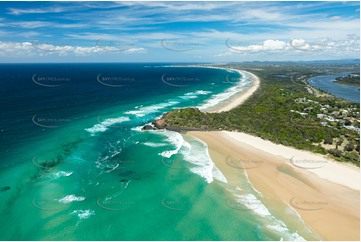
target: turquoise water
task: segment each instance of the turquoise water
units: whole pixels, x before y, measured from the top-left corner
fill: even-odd
[[[146,64],[40,64],[36,65],[2,65],[1,96],[3,115],[1,120],[0,207],[0,232],[2,240],[271,240],[318,239],[289,206],[276,206],[251,186],[244,171],[239,171],[239,182],[236,186],[228,184],[227,180],[214,164],[209,155],[206,144],[192,137],[169,131],[140,131],[142,126],[149,123],[166,112],[176,108],[194,106],[204,110],[218,104],[237,91],[251,84],[251,78],[234,71],[217,69]]]

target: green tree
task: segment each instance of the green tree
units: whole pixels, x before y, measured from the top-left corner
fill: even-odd
[[[341,157],[342,155],[342,151],[335,149],[332,149],[328,150],[329,153],[336,157]]]
[[[344,148],[345,151],[350,151],[354,150],[355,147],[354,144],[350,143],[348,143]]]
[[[327,137],[326,139],[325,137],[324,144],[328,144],[332,145],[333,143],[333,138],[331,137]]]

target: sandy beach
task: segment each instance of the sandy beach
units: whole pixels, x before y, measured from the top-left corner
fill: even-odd
[[[174,67],[189,67],[206,68],[217,69],[226,70],[230,70],[236,72],[237,72],[242,76],[245,74],[251,77],[252,81],[253,81],[251,86],[246,86],[242,88],[243,89],[238,92],[237,92],[225,100],[222,101],[216,105],[205,109],[203,111],[211,113],[220,112],[225,112],[230,110],[236,107],[241,104],[253,94],[258,88],[260,84],[260,80],[257,76],[252,73],[242,70],[220,67],[210,66],[188,65],[178,65],[176,66],[171,66]]]
[[[351,165],[337,163],[328,157],[276,144],[244,133],[223,131],[211,132],[189,132],[188,134],[198,138],[207,143],[210,155],[217,166],[231,184],[238,184],[237,175],[241,169],[246,171],[252,185],[259,191],[277,204],[286,203],[300,214],[305,223],[324,240],[360,240],[360,175],[359,168]],[[254,80],[254,85],[244,92],[236,93],[237,97],[232,98],[222,107],[218,107],[217,112],[227,111],[237,106],[253,94],[260,85],[260,80],[254,75],[249,73]],[[233,164],[228,163],[230,159],[237,163]]]
[[[241,75],[245,73],[246,74],[250,76],[252,78],[253,82],[251,87],[246,87],[242,90],[233,95],[229,98],[221,103],[213,107],[206,110],[208,112],[223,112],[228,111],[236,107],[241,104],[253,94],[258,88],[260,84],[260,81],[258,77],[252,73],[246,71],[242,71],[234,69],[230,69],[239,72]]]

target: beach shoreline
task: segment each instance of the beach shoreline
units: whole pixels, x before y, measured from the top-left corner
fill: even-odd
[[[234,108],[240,105],[245,101],[258,89],[260,85],[260,81],[259,77],[252,73],[244,70],[240,70],[238,69],[221,67],[211,66],[188,65],[178,65],[176,66],[171,66],[174,67],[187,67],[206,68],[217,69],[229,71],[233,71],[238,73],[242,76],[244,76],[244,74],[248,75],[252,80],[252,85],[250,86],[244,86],[242,89],[216,105],[205,109],[201,111],[211,113],[224,112],[229,111]]]
[[[231,69],[232,70],[236,71],[241,74],[241,75],[246,74],[250,76],[252,80],[252,85],[249,87],[245,87],[241,90],[230,97],[226,100],[221,103],[217,104],[217,105],[206,110],[205,111],[207,112],[214,113],[230,111],[231,109],[235,108],[245,102],[248,98],[252,96],[255,91],[259,88],[260,84],[260,80],[257,76],[252,73],[243,70]]]
[[[276,202],[285,203],[296,211],[308,226],[325,240],[360,240],[360,218],[359,214],[360,190],[359,184],[360,178],[359,168],[351,165],[342,164],[333,160],[328,157],[276,144],[258,137],[239,132],[219,131],[193,131],[186,133],[201,140],[207,144],[210,155],[215,164],[229,181],[237,182],[236,169],[225,162],[230,158],[238,160],[243,170],[245,170],[252,185],[259,191]],[[249,72],[254,82],[252,87],[238,93],[222,106],[218,105],[209,112],[220,112],[227,111],[240,105],[256,91],[260,85],[260,78]],[[318,202],[324,206],[315,208],[310,205],[305,207],[296,206],[301,201]],[[244,161],[263,161],[260,165],[251,169],[246,168],[250,163]],[[301,200],[295,204],[296,199]]]
[[[238,178],[240,171],[246,171],[249,180],[251,184],[255,189],[268,198],[275,204],[282,206],[286,204],[300,215],[305,224],[315,232],[324,240],[359,240],[360,235],[359,231],[360,221],[359,213],[360,209],[359,204],[360,200],[359,195],[359,191],[343,185],[335,183],[320,177],[306,169],[304,169],[291,165],[290,161],[284,157],[262,150],[263,146],[270,144],[257,142],[257,146],[239,140],[229,135],[229,133],[239,134],[235,132],[221,131],[200,132],[202,131],[193,131],[188,134],[201,140],[207,144],[209,153],[216,166],[226,178],[229,184],[235,186],[240,186]],[[284,214],[277,214],[287,225],[288,215]],[[325,169],[329,172],[338,172],[327,167],[319,169]],[[230,158],[237,162],[230,163]],[[354,168],[350,170],[357,173]]]

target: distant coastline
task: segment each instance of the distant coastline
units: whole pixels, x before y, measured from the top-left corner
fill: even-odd
[[[218,105],[206,111],[209,112],[223,112],[228,111],[242,104],[243,103],[259,88],[260,84],[260,80],[257,76],[252,73],[243,70],[231,69],[240,72],[241,75],[246,74],[250,76],[252,80],[252,86],[250,87],[246,87],[232,96],[227,100],[225,102]]]
[[[239,73],[243,78],[245,74],[246,75],[247,75],[251,78],[252,82],[251,86],[244,87],[239,91],[234,94],[222,102],[217,104],[214,106],[207,108],[202,111],[209,112],[214,112],[215,113],[228,111],[238,106],[248,99],[259,87],[260,85],[260,80],[257,76],[250,72],[244,70],[227,67],[223,67],[206,65],[176,65],[171,67],[187,67],[206,68],[217,69],[229,71],[233,71]]]

